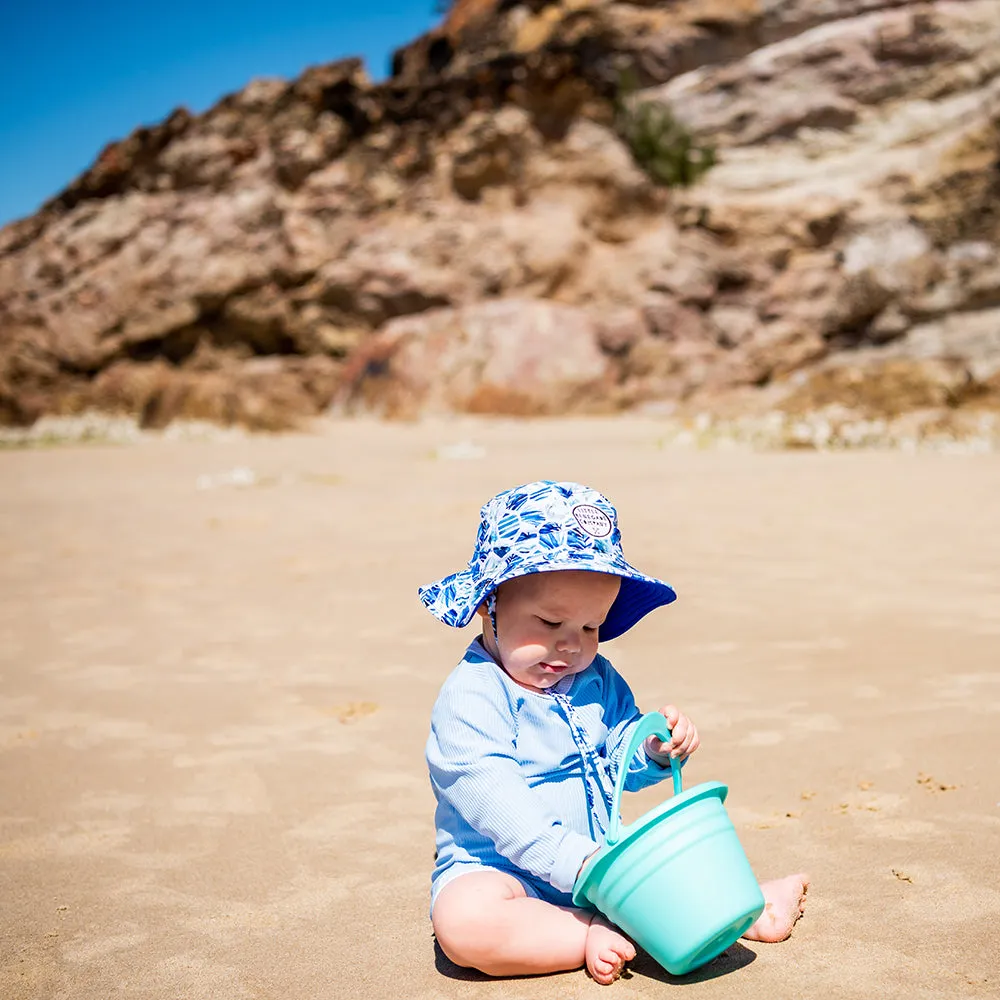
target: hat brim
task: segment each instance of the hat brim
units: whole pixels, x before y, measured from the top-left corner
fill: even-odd
[[[434,583],[418,589],[420,600],[431,613],[445,624],[458,628],[465,627],[474,617],[478,608],[494,589],[508,580],[533,573],[571,570],[597,572],[621,577],[619,592],[599,630],[599,641],[608,641],[621,635],[651,611],[676,601],[676,592],[669,584],[641,573],[623,559],[612,558],[596,563],[592,560],[571,559],[528,566],[520,562],[505,569],[492,578],[483,577],[468,569],[451,574]]]
[[[622,635],[647,614],[658,607],[667,605],[677,600],[677,594],[669,584],[633,571],[634,575],[617,574],[622,578],[618,595],[598,633],[600,641],[608,641]]]

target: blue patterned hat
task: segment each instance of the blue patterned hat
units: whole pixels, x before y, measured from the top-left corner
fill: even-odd
[[[472,620],[478,607],[502,582],[532,573],[561,570],[585,570],[620,576],[620,591],[598,633],[601,642],[620,636],[652,609],[673,602],[677,595],[668,584],[639,572],[624,559],[615,508],[601,493],[577,483],[538,481],[504,491],[487,502],[482,508],[475,550],[467,568],[419,589],[420,599],[430,612],[446,624],[462,628]]]

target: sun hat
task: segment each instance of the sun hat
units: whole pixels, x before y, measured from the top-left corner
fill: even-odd
[[[482,508],[475,548],[467,568],[418,589],[420,599],[430,612],[447,625],[462,628],[471,621],[480,605],[505,581],[532,573],[562,570],[583,570],[615,575],[621,578],[620,590],[598,634],[601,642],[620,636],[654,608],[674,602],[677,594],[669,584],[639,572],[623,556],[616,509],[602,493],[580,484],[545,480],[514,487],[491,498]]]

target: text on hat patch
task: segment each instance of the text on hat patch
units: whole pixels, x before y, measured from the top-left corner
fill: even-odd
[[[572,507],[572,515],[582,530],[593,537],[602,538],[611,534],[613,526],[610,517],[597,507],[589,504],[582,504]]]

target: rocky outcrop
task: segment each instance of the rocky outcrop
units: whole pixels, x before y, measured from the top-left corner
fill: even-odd
[[[540,300],[500,299],[456,309],[434,310],[392,321],[355,353],[344,383],[349,393],[344,401],[389,416],[408,416],[416,412],[470,412],[530,415],[561,413],[595,409],[594,401],[608,398],[608,363],[601,350],[601,332],[586,311]]]
[[[328,409],[406,414],[437,410],[544,413],[660,405],[720,410],[787,406],[790,412],[854,400],[866,413],[1000,405],[1000,25],[994,0],[952,2],[695,0],[639,4],[608,0],[457,0],[440,27],[396,54],[393,78],[373,86],[355,59],[315,68],[293,82],[258,80],[198,117],[182,111],[107,148],[89,170],[35,214],[0,231],[0,423],[29,424],[41,415],[94,409],[133,414],[154,427],[181,415],[274,429]],[[638,167],[619,124],[638,101],[663,104],[701,148],[715,148],[717,164],[691,188],[664,188]]]

